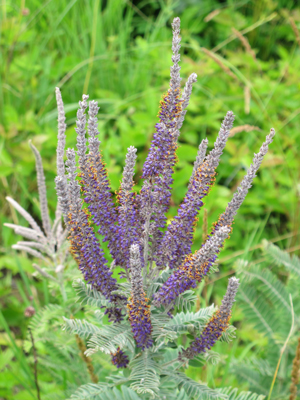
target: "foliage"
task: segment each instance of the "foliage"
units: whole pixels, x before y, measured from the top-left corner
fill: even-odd
[[[261,264],[247,266],[239,271],[243,277],[238,299],[249,324],[253,325],[256,331],[264,335],[266,343],[263,349],[255,351],[253,355],[249,357],[246,363],[235,360],[232,364],[233,370],[237,376],[249,383],[249,388],[257,393],[268,395],[270,386],[277,366],[281,349],[284,348],[284,357],[281,363],[274,389],[272,395],[272,399],[280,399],[288,396],[290,384],[290,375],[292,363],[295,356],[300,325],[299,291],[296,283],[300,272],[300,260],[295,255],[291,256],[286,252],[281,250],[276,246],[263,240],[263,249],[266,260]],[[281,273],[287,273],[284,283],[280,278]],[[283,347],[288,337],[288,343]],[[277,264],[278,270],[274,269]],[[290,330],[293,333],[289,336]]]

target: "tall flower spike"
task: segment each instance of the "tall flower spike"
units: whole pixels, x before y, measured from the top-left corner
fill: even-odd
[[[189,183],[189,189],[193,183],[197,170],[199,169],[205,158],[207,148],[208,144],[208,140],[207,138],[202,140],[199,146],[196,159],[194,163],[194,165],[191,177]]]
[[[137,149],[130,145],[127,152],[121,185],[117,198],[120,205],[118,208],[118,223],[116,237],[116,244],[118,244],[119,250],[118,256],[115,260],[116,264],[128,269],[130,268],[130,246],[135,243],[139,242],[141,235],[141,228],[138,223],[139,217],[135,194],[132,190],[134,185],[133,177],[136,158],[137,158],[136,153]]]
[[[173,305],[176,299],[179,295],[192,288],[196,288],[198,282],[200,282],[207,273],[212,264],[215,260],[216,256],[223,244],[224,241],[228,236],[231,229],[225,226],[217,230],[214,236],[203,245],[200,250],[186,257],[182,265],[171,275],[154,296],[154,304],[158,306],[162,305],[166,307]]]
[[[239,285],[239,280],[234,277],[229,279],[229,281],[226,293],[223,299],[219,310],[215,314],[209,321],[201,333],[201,335],[194,340],[187,349],[182,351],[179,355],[179,359],[181,360],[185,358],[190,359],[194,358],[198,354],[205,352],[213,347],[217,340],[221,337],[222,333],[226,330],[229,325],[229,321],[231,316],[231,311]]]
[[[131,280],[131,298],[130,298],[127,306],[129,314],[129,319],[134,337],[138,347],[141,347],[143,350],[152,346],[153,342],[151,335],[152,329],[150,317],[150,306],[147,304],[148,300],[143,289],[143,281],[141,273],[141,260],[139,248],[139,245],[133,244],[130,248],[130,258]]]
[[[165,234],[157,251],[156,262],[159,268],[163,269],[167,265],[171,268],[175,268],[179,266],[183,260],[185,256],[191,252],[191,248],[193,237],[193,233],[197,219],[197,215],[203,204],[202,200],[208,193],[214,182],[214,177],[216,173],[216,169],[218,165],[231,129],[233,124],[234,118],[232,111],[228,111],[223,122],[213,149],[206,158],[204,162],[197,166],[196,171],[193,171],[194,176],[190,184],[186,195],[178,210],[178,214],[169,225]],[[205,147],[205,142],[203,142],[203,146],[202,151]]]
[[[149,152],[147,159],[144,165],[142,178],[148,179],[156,176],[162,172],[168,158],[168,151],[172,150],[173,138],[171,130],[175,128],[176,124],[174,119],[179,116],[181,109],[181,102],[179,98],[180,94],[180,84],[181,80],[180,75],[180,68],[179,66],[180,56],[179,52],[181,39],[179,35],[180,31],[180,20],[178,17],[173,20],[172,26],[173,30],[172,51],[173,51],[172,60],[173,64],[170,71],[170,85],[167,93],[163,98],[161,105],[159,116],[160,123],[156,124],[156,130]]]
[[[56,163],[57,167],[57,176],[62,177],[64,181],[65,189],[67,189],[67,182],[65,174],[65,169],[64,158],[66,139],[65,131],[67,126],[65,122],[66,117],[65,116],[64,107],[60,90],[57,86],[55,90],[58,113],[58,134],[57,136],[58,140],[57,147],[56,151],[57,155]],[[59,198],[58,199],[55,214],[55,220],[53,224],[52,231],[52,236],[57,238],[57,246],[61,244],[65,239],[66,235],[66,231],[63,231],[62,223],[61,219],[62,213],[62,207]]]
[[[86,173],[81,175],[83,180],[89,182],[88,185],[84,185],[83,190],[85,201],[88,205],[88,209],[91,214],[93,223],[99,227],[98,233],[104,236],[104,241],[108,241],[108,246],[113,257],[115,258],[119,255],[117,243],[115,242],[116,232],[115,223],[117,219],[116,211],[112,200],[112,196],[106,169],[99,148],[100,142],[97,136],[99,134],[97,116],[99,108],[97,101],[89,101],[89,108],[88,131],[89,138],[88,140],[89,146],[89,153],[86,162]]]
[[[112,294],[111,292],[118,289],[116,281],[111,275],[113,274],[108,267],[104,254],[96,237],[93,230],[90,226],[88,219],[88,215],[81,209],[82,203],[80,196],[80,187],[76,179],[76,174],[75,151],[72,149],[67,149],[67,159],[69,183],[70,212],[68,216],[68,223],[70,235],[71,248],[71,252],[76,261],[78,262],[79,268],[83,274],[85,280],[104,295],[108,299],[114,302],[118,300],[118,296]]]
[[[180,96],[180,84],[181,80],[180,75],[180,68],[179,66],[180,56],[179,52],[181,39],[179,35],[180,31],[180,20],[178,17],[173,20],[172,26],[173,30],[172,51],[173,52],[172,59],[172,64],[170,72],[170,85],[167,93],[163,98],[161,105],[159,116],[160,123],[156,124],[156,130],[149,152],[147,159],[144,165],[142,178],[147,180],[153,178],[161,173],[167,163],[168,157],[168,153],[172,149],[173,139],[172,132],[169,130],[175,128],[175,123],[174,118],[179,115],[181,108],[179,96]],[[143,189],[140,195],[148,197],[147,189],[143,192]],[[146,180],[145,185],[147,186],[148,182]],[[176,148],[171,153],[175,153]],[[155,182],[151,182],[152,187]]]
[[[60,90],[57,86],[55,90],[56,95],[56,99],[58,112],[58,132],[57,139],[58,137],[57,152],[57,176],[55,179],[58,202],[56,210],[56,220],[61,218],[61,213],[63,214],[66,225],[67,223],[67,216],[70,210],[70,205],[68,195],[68,186],[67,179],[65,173],[65,168],[64,157],[66,138],[65,132],[66,130],[64,106]],[[62,228],[60,222],[58,228],[61,232]]]
[[[256,172],[257,172],[262,162],[264,157],[268,151],[268,147],[272,142],[276,131],[272,128],[269,135],[267,135],[266,140],[261,147],[259,153],[254,155],[253,162],[250,166],[246,174],[234,195],[232,199],[229,203],[224,213],[220,216],[211,233],[211,236],[217,228],[221,226],[231,226],[231,225],[238,210],[242,204],[248,192],[252,185],[253,180],[256,176]]]
[[[171,128],[172,144],[168,153],[168,159],[162,171],[161,176],[156,176],[153,194],[154,201],[153,212],[155,216],[153,225],[157,228],[153,231],[152,246],[152,258],[157,246],[157,244],[162,240],[163,233],[160,229],[165,228],[167,218],[166,215],[170,205],[171,193],[171,186],[173,182],[173,177],[174,167],[177,160],[175,155],[177,148],[177,142],[182,124],[186,113],[185,109],[189,103],[192,88],[192,84],[197,81],[197,75],[194,73],[189,77],[185,87],[184,94],[180,100],[181,104],[181,110],[176,114]]]
[[[188,105],[193,83],[196,82],[197,75],[193,74],[188,78],[182,98],[180,100],[180,68],[178,64],[180,60],[180,18],[175,18],[172,25],[173,31],[172,51],[173,51],[171,72],[170,87],[167,93],[163,98],[159,115],[160,123],[156,125],[156,129],[149,153],[143,169],[143,177],[145,180],[139,197],[140,207],[143,212],[141,215],[141,223],[144,227],[143,243],[145,247],[144,254],[147,249],[149,240],[148,236],[148,230],[151,236],[151,251],[150,260],[153,261],[153,256],[156,251],[157,245],[161,240],[163,234],[161,230],[166,226],[166,214],[170,206],[172,178],[176,161],[177,140],[186,112],[184,109]],[[147,261],[148,255],[143,258]]]
[[[56,99],[58,112],[58,134],[57,139],[58,137],[57,151],[56,149],[57,155],[57,175],[60,176],[64,176],[65,174],[64,156],[66,137],[65,133],[66,129],[65,118],[66,120],[64,109],[64,107],[60,90],[57,86],[55,90],[56,95]]]
[[[168,116],[172,116],[174,106],[179,102],[180,88],[181,79],[180,74],[180,68],[179,64],[180,58],[180,53],[179,53],[181,45],[180,44],[181,40],[180,35],[180,17],[175,17],[172,23],[173,34],[172,45],[172,53],[173,51],[172,60],[173,64],[170,69],[170,84],[165,103],[162,106],[162,111],[165,107],[165,112],[160,113],[162,122],[166,124],[169,128],[170,121]]]
[[[190,99],[192,91],[193,84],[197,81],[197,74],[193,73],[188,77],[182,96],[180,100],[181,102],[181,111],[177,118],[176,123],[176,125],[173,134],[174,140],[177,141],[180,134],[180,130],[182,126],[187,111],[186,109],[189,104]]]

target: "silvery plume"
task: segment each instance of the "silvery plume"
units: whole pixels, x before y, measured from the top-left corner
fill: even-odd
[[[67,229],[64,229],[62,223],[62,211],[61,206],[58,201],[55,216],[53,224],[50,219],[48,206],[44,172],[43,168],[41,155],[34,145],[30,141],[30,146],[35,156],[39,199],[41,214],[42,228],[26,210],[11,197],[6,198],[8,202],[12,205],[29,224],[31,228],[8,223],[3,224],[14,230],[15,234],[23,236],[27,240],[17,242],[12,248],[17,250],[24,251],[35,258],[40,259],[40,265],[34,263],[32,264],[36,271],[45,278],[59,285],[64,299],[66,295],[63,282],[64,276],[64,270],[66,266],[69,254],[69,247],[67,241]],[[60,91],[56,89],[56,96],[58,107],[58,132],[57,163],[57,174],[62,176],[65,172],[64,157],[65,141],[66,137],[65,132],[66,129],[64,109],[61,96]]]

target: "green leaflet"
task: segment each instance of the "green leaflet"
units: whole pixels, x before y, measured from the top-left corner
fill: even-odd
[[[261,400],[265,399],[265,396],[261,395],[258,395],[254,393],[248,392],[242,392],[238,394],[238,389],[226,388],[220,390],[220,393],[225,394],[228,396],[228,400]]]
[[[164,370],[163,372],[171,379],[177,382],[178,387],[182,387],[187,395],[188,399],[199,400],[210,400],[214,399],[219,400],[229,398],[224,394],[220,394],[220,392],[216,390],[211,389],[204,384],[195,381],[189,378],[183,373],[174,371]]]
[[[86,354],[90,355],[94,353],[99,350],[107,354],[115,353],[118,347],[124,348],[125,346],[133,352],[135,346],[130,326],[129,324],[115,324],[113,325],[108,325],[104,326],[92,335],[88,343],[89,348]]]
[[[121,391],[115,388],[111,389],[109,385],[100,383],[102,384],[89,384],[83,385],[79,388],[77,390],[71,397],[71,399],[81,400],[85,400],[89,399],[90,400],[142,400],[134,391],[129,388],[125,386],[121,386]]]
[[[210,317],[211,317],[215,309],[214,305],[209,306],[209,307],[202,309],[195,313],[187,311],[186,313],[182,312],[178,313],[172,318],[167,326],[168,328],[173,330],[177,332],[188,332],[189,325],[196,325],[198,330],[202,329],[202,328]]]
[[[89,337],[97,332],[97,333],[101,332],[100,328],[96,327],[94,324],[90,323],[85,320],[74,319],[70,319],[63,317],[63,318],[65,322],[64,328],[67,332],[74,333],[75,333],[84,338],[89,338]]]
[[[296,255],[290,256],[289,253],[279,249],[279,247],[272,244],[266,241],[263,242],[264,250],[265,252],[269,260],[270,260],[275,264],[281,266],[281,265],[285,267],[288,271],[293,273],[293,274],[297,275],[298,279],[300,276],[300,259]]]
[[[91,285],[87,284],[85,284],[82,280],[78,279],[73,282],[73,286],[78,297],[78,301],[83,305],[89,305],[94,306],[99,308],[103,306],[108,306],[109,302],[100,292],[94,289]]]
[[[156,394],[158,394],[159,390],[160,376],[159,378],[160,369],[157,363],[153,359],[153,353],[149,350],[145,350],[142,354],[140,353],[135,359],[131,361],[130,365],[129,365],[132,370],[129,378],[131,382],[130,387],[135,390],[139,394],[149,394],[151,398],[155,398]]]

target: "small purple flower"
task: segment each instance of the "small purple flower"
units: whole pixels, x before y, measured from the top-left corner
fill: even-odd
[[[116,366],[118,368],[126,368],[129,362],[128,356],[119,348],[118,348],[116,353],[111,354],[111,356],[112,364]]]
[[[124,318],[123,317],[122,310],[121,308],[113,307],[107,307],[105,310],[104,314],[108,316],[108,320],[111,322],[117,323],[121,322]]]

